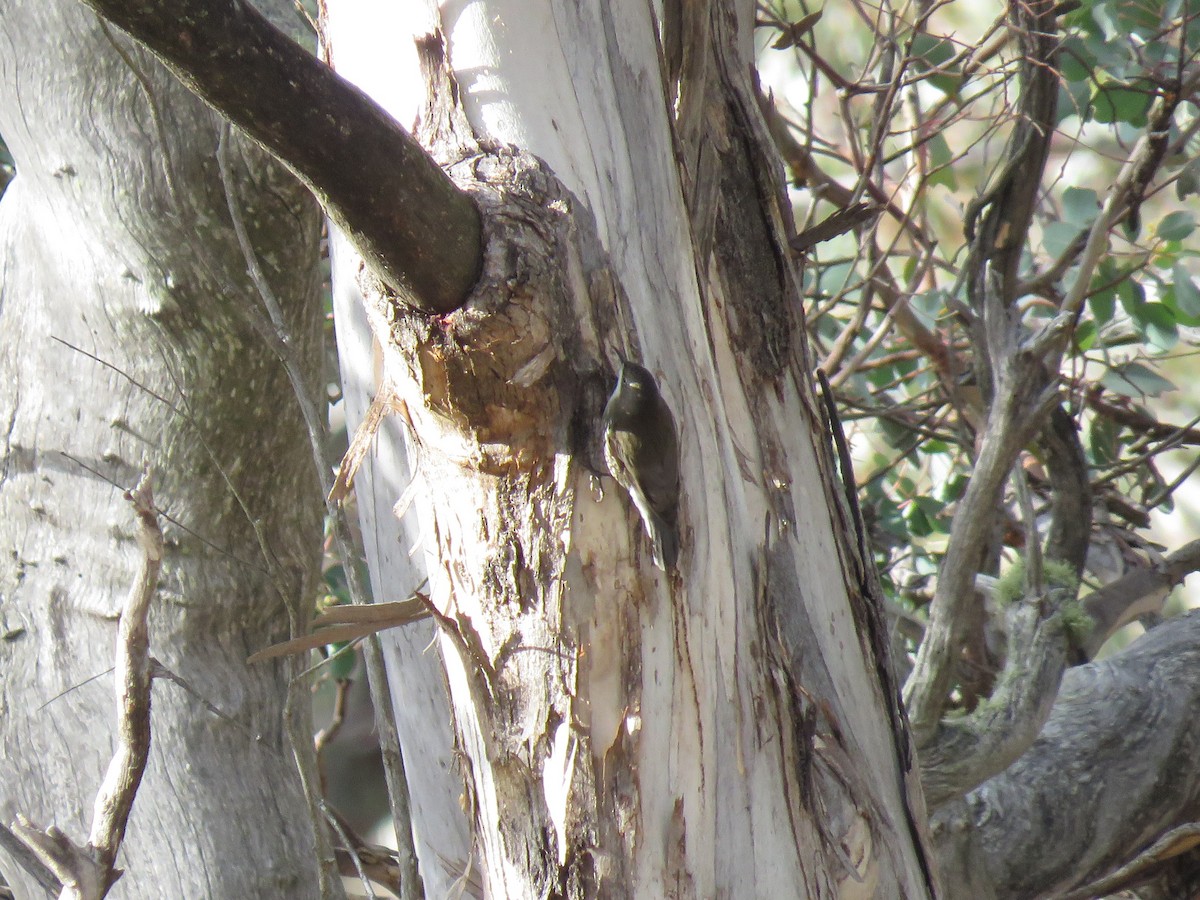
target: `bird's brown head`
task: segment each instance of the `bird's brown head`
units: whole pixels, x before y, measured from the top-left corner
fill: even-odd
[[[619,375],[618,384],[609,403],[613,413],[624,416],[635,415],[656,403],[658,395],[657,384],[650,372],[639,364],[624,360]]]

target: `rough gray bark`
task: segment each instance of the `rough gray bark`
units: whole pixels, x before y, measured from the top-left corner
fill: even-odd
[[[312,461],[286,377],[247,320],[258,303],[233,236],[215,161],[218,118],[141,50],[74,2],[5,0],[0,6],[0,127],[19,171],[0,204],[0,420],[5,423],[0,505],[0,636],[0,819],[23,813],[42,826],[55,822],[79,842],[86,838],[91,804],[111,754],[114,617],[135,573],[134,527],[118,486],[132,487],[143,464],[154,468],[167,545],[160,590],[151,612],[150,652],[229,718],[215,716],[180,686],[156,680],[152,700],[153,746],[118,863],[127,870],[111,897],[313,897],[318,874],[312,829],[281,722],[287,674],[282,665],[245,666],[247,654],[288,634],[289,620],[309,604],[321,531]],[[319,362],[318,211],[284,169],[243,145],[236,162],[236,189],[262,263],[287,309],[290,327],[315,389]],[[8,856],[0,852],[0,867],[21,896],[41,896]]]
[[[748,89],[749,6],[667,4],[656,23],[643,5],[611,3],[602,10],[565,2],[539,7],[569,51],[550,59],[551,42],[524,18],[497,14],[508,53],[488,70],[464,64],[462,98],[486,137],[518,144],[549,162],[554,177],[523,155],[484,149],[476,179],[505,196],[529,230],[494,251],[490,283],[471,308],[440,320],[417,317],[381,288],[370,291],[377,332],[391,365],[374,374],[402,381],[412,421],[396,419],[421,440],[418,489],[444,652],[457,695],[458,730],[487,861],[499,892],[586,891],[595,883],[689,892],[745,887],[742,865],[768,859],[755,886],[816,894],[924,884],[914,820],[904,820],[904,735],[891,711],[862,571],[841,516],[819,417],[811,405],[794,272],[784,246],[789,221]],[[691,484],[685,505],[692,562],[682,589],[633,574],[641,548],[620,499],[592,503],[584,465],[590,395],[602,394],[615,351],[634,350],[661,375],[687,432]],[[1037,835],[1027,854],[1057,840],[1100,874],[1192,813],[1187,804],[1096,852],[1031,826],[1042,800],[1071,805],[1068,761],[1103,767],[1104,736],[1121,732],[1148,688],[1185,697],[1189,693],[1131,664],[1127,674],[1054,709],[1063,722],[1113,708],[1101,737],[1081,746],[1049,728],[1010,771],[971,794],[970,846],[943,843],[952,892],[1041,891],[1079,877],[1016,859],[986,867],[989,823]],[[979,253],[1000,273],[993,281],[982,264],[973,285],[981,349],[993,350],[994,387],[1048,385],[1034,368],[1003,370],[1020,353],[1052,353],[1060,328],[1031,349],[1011,320],[1017,260],[1037,185],[1013,164],[980,223]],[[1028,402],[998,415],[986,473],[971,503],[978,530],[967,535],[942,594],[963,613],[993,505],[1020,446],[1010,427],[1050,409]],[[1011,5],[1029,64],[1044,70],[1024,115],[1010,155],[1040,167],[1051,123],[1053,3]],[[499,73],[512,81],[517,115],[489,118],[496,95],[468,78]],[[1003,756],[1013,756],[1036,735],[1050,688],[1040,689]],[[966,625],[943,611],[940,659],[933,668],[953,666]],[[945,691],[929,689],[924,681],[921,723],[936,738]],[[378,494],[403,494],[412,472],[380,471]],[[1134,786],[1136,803],[1153,801],[1161,772],[1148,768]],[[1078,803],[1082,822],[1115,802],[1099,790]],[[1015,792],[1002,806],[984,803],[1000,785]],[[1066,559],[1082,553],[1082,540],[1060,540]],[[538,89],[558,86],[567,94],[540,103]],[[433,33],[421,37],[426,54],[443,45]],[[1043,655],[1056,679],[1061,658]],[[1083,504],[1067,518],[1086,524]]]
[[[1200,813],[1200,788],[1195,777],[1195,760],[1200,741],[1200,719],[1194,714],[1200,699],[1200,613],[1195,612],[1155,629],[1111,659],[1070,669],[1064,677],[1058,699],[1041,733],[1024,756],[1002,773],[934,815],[934,831],[944,882],[965,898],[1095,897],[1088,886],[1147,851],[1165,835],[1195,822]],[[1130,878],[1103,885],[1103,895],[1171,872],[1190,843],[1185,832],[1130,867]]]

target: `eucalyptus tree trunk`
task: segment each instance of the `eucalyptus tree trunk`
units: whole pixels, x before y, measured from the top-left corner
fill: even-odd
[[[348,235],[337,260],[339,306],[358,288],[375,346],[343,316],[344,377],[360,411],[369,392],[392,440],[359,488],[379,596],[426,592],[451,704],[441,720],[427,676],[416,703],[404,693],[416,681],[397,665],[391,680],[398,707],[423,710],[406,726],[409,764],[441,772],[415,804],[425,872],[462,865],[474,850],[492,897],[595,896],[930,896],[934,891],[919,824],[923,817],[865,548],[831,454],[829,424],[813,393],[797,267],[787,246],[793,223],[752,83],[750,3],[669,6],[661,21],[648,4],[547,2],[332,7],[328,43],[334,65],[375,54],[357,78],[417,132],[457,186],[456,196],[375,113],[261,28],[239,3],[88,0],[170,59],[189,84],[271,148],[312,187]],[[678,570],[654,570],[638,516],[602,465],[598,422],[620,358],[638,359],[656,375],[679,426],[683,483]],[[384,186],[395,173],[418,169],[409,193],[364,193],[359,170],[374,171],[384,145],[395,148],[394,170],[373,172]],[[455,793],[441,758],[465,774],[467,823],[454,814]],[[395,550],[392,509],[406,516],[414,562]],[[414,728],[433,746],[449,724],[455,747],[415,753]],[[254,72],[280,94],[270,103],[234,72]],[[429,246],[395,246],[417,224]],[[433,843],[432,815],[452,843]],[[461,305],[461,287],[481,275]]]
[[[84,0],[154,48],[188,84],[276,154],[316,193],[334,223],[335,302],[348,409],[375,453],[356,483],[375,596],[395,600],[419,592],[432,621],[388,638],[389,679],[407,760],[422,873],[431,896],[446,895],[463,869],[480,870],[493,897],[932,896],[921,803],[860,521],[830,449],[830,422],[813,394],[788,201],[759,111],[751,64],[753,4],[475,0],[471,3],[327,3],[326,48],[334,65],[417,131],[432,160],[380,110],[233,0]],[[304,896],[330,856],[309,828],[279,725],[282,672],[244,669],[243,657],[301,622],[317,526],[308,451],[281,368],[265,349],[244,259],[226,227],[225,192],[212,161],[218,126],[141,52],[62,4],[0,1],[7,46],[0,123],[21,173],[0,206],[4,262],[0,411],[8,425],[0,520],[11,562],[0,577],[0,813],[80,830],[110,744],[107,694],[85,678],[104,671],[134,550],[120,493],[147,463],[159,473],[159,502],[175,515],[152,649],[195,693],[156,689],[155,751],[122,858],[127,896]],[[947,611],[945,639],[923,645],[913,694],[942,869],[952,896],[1095,895],[1157,878],[1157,896],[1194,894],[1195,807],[1185,758],[1192,745],[1191,616],[1110,660],[1071,670],[1052,710],[1047,689],[1016,696],[1026,711],[974,743],[983,765],[964,767],[962,747],[979,736],[941,716],[959,622]],[[681,431],[680,566],[656,571],[637,513],[603,468],[598,421],[621,359],[637,359],[655,374]],[[234,179],[258,251],[287,315],[295,386],[314,381],[316,228],[311,208],[280,169],[244,149]],[[1022,96],[1054,122],[1053,3],[1011,9],[1032,78]],[[1003,252],[1014,266],[1035,193],[988,195],[977,261]],[[1028,108],[1013,143],[1041,167],[1050,132]],[[1055,653],[1039,669],[1048,684],[1065,665],[1058,617],[1027,617]],[[985,501],[1012,464],[990,450],[972,481]],[[967,602],[975,567],[938,584],[948,602]],[[1180,773],[1173,802],[1161,802],[1165,773]],[[292,739],[307,748],[306,722],[290,715]],[[959,509],[965,559],[977,544]],[[1138,759],[1123,779],[1094,776]],[[196,695],[225,711],[211,718]]]
[[[136,569],[135,523],[121,488],[132,488],[144,466],[154,471],[156,501],[165,514],[166,553],[160,588],[151,613],[150,653],[188,685],[154,681],[151,753],[118,863],[125,871],[111,897],[315,897],[319,854],[282,716],[288,673],[283,665],[245,666],[249,653],[285,636],[311,600],[321,531],[312,455],[284,369],[255,328],[260,300],[230,226],[226,192],[215,161],[221,120],[143,50],[73,0],[1,0],[0,130],[16,161],[17,175],[0,202],[0,421],[5,422],[0,502],[0,819],[6,825],[20,813],[42,827],[55,823],[77,843],[86,841],[94,796],[112,754],[114,723],[112,674],[116,617]],[[254,146],[233,142],[232,190],[267,278],[281,301],[308,389],[317,389],[320,360],[319,210],[289,174]],[[22,899],[44,895],[11,857],[0,850],[0,870]],[[303,706],[290,721],[302,744],[311,735]],[[291,16],[289,1],[272,4]]]
[[[344,380],[361,413],[370,394],[386,412],[380,452],[358,494],[369,544],[376,534],[376,587],[406,593],[427,577],[475,843],[491,897],[931,896],[933,888],[918,825],[923,820],[867,572],[832,458],[827,422],[814,394],[804,336],[799,273],[786,245],[792,226],[779,168],[758,111],[751,64],[752,3],[668,6],[663,20],[651,4],[530,2],[391,6],[330,1],[326,34],[333,66],[370,92],[419,137],[484,212],[484,273],[462,309],[432,318],[347,257],[334,266]],[[606,472],[599,451],[598,419],[621,357],[639,360],[656,375],[679,426],[682,457],[681,557],[677,573],[654,570],[638,514]],[[401,712],[408,689],[430,698],[418,640],[393,656],[392,689]],[[406,751],[414,791],[453,824],[446,783],[411,774],[432,757]],[[354,294],[361,289],[375,345],[349,326]],[[387,517],[403,515],[404,543]]]

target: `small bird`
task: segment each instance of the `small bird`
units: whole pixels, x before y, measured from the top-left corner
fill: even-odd
[[[641,516],[652,545],[654,562],[662,570],[675,567],[679,549],[677,523],[680,484],[677,434],[673,416],[650,371],[635,363],[623,361],[616,386],[607,403],[602,417],[605,461],[612,476],[626,490]]]

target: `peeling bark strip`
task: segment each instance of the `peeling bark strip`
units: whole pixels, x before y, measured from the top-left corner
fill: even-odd
[[[718,275],[708,289],[716,296],[728,296],[725,312],[743,382],[761,389],[749,391],[758,457],[774,487],[796,478],[794,435],[779,435],[771,388],[777,393],[790,372],[807,382],[811,366],[803,332],[802,292],[783,237],[794,233],[790,202],[784,193],[778,157],[770,138],[756,86],[734,50],[731,18],[718,7],[666,6],[663,43],[676,92],[676,136],[683,146],[684,183],[693,226],[704,257],[713,259]],[[843,732],[851,713],[830,708],[827,696],[814,698],[798,679],[813,687],[827,674],[812,659],[814,622],[806,617],[806,586],[789,583],[796,562],[785,557],[795,551],[788,540],[774,541],[758,577],[763,581],[762,626],[788,674],[770,680],[781,712],[777,716],[791,749],[780,759],[800,785],[792,816],[814,813],[825,851],[853,882],[867,864],[857,855],[853,864],[843,855],[847,846],[860,849],[867,833],[882,846],[891,839],[881,833],[884,820],[911,841],[913,882],[934,893],[934,874],[925,850],[924,815],[906,719],[890,664],[882,611],[882,590],[851,510],[843,508],[834,478],[823,478],[825,507],[836,518],[837,548],[859,646],[872,671],[874,698],[889,718],[898,803],[882,814],[877,784],[869,784],[857,771],[862,764]],[[796,508],[788,491],[770,493],[780,530],[810,528],[806,510]],[[824,809],[855,809],[864,818],[843,823],[841,833],[827,825]],[[801,393],[813,432],[825,438],[825,419],[809,403],[808,389]],[[825,474],[835,471],[827,440],[817,440],[812,448]],[[853,469],[844,468],[845,490],[853,491]],[[813,754],[814,736],[822,750]],[[829,410],[833,430],[837,412]]]
[[[453,171],[484,209],[488,251],[479,285],[463,308],[440,318],[419,315],[377,282],[366,292],[370,315],[385,353],[385,367],[409,412],[423,504],[433,515],[430,534],[441,569],[429,575],[456,709],[459,738],[474,764],[469,768],[481,831],[499,844],[483,844],[497,896],[536,896],[552,885],[590,882],[592,831],[569,801],[590,778],[588,741],[576,728],[578,638],[565,625],[565,579],[577,482],[575,418],[582,400],[580,386],[599,376],[601,361],[581,344],[581,316],[591,303],[572,293],[586,282],[574,278],[577,233],[568,196],[538,161],[506,148],[461,162]]]
[[[181,81],[289,167],[307,186],[380,277],[410,305],[433,312],[449,312],[461,303],[477,276],[481,252],[479,214],[411,136],[375,102],[300,47],[243,0],[84,0],[90,7],[152,50]]]

